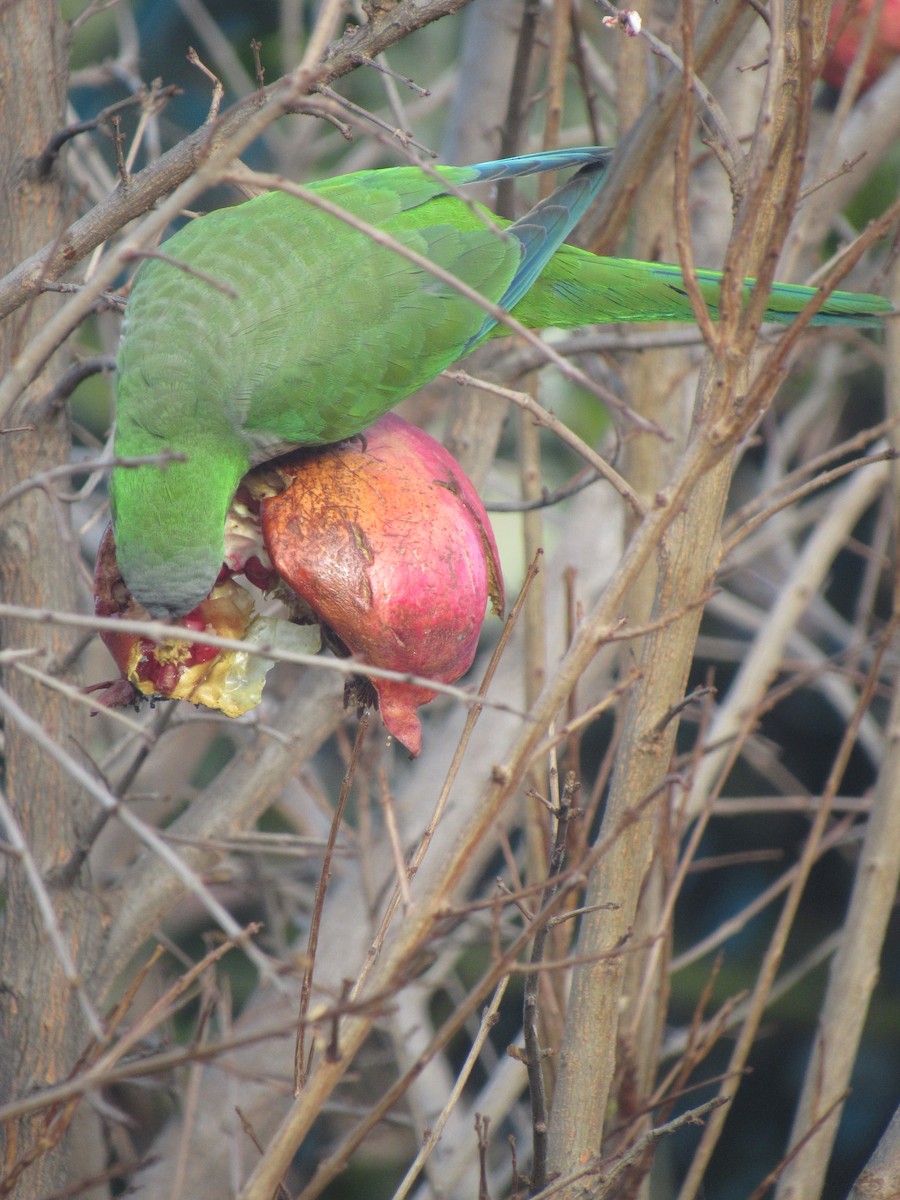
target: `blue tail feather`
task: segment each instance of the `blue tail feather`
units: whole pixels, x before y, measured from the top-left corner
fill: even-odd
[[[556,155],[588,155],[586,164],[565,184],[506,229],[505,233],[514,237],[521,245],[522,259],[519,267],[505,292],[498,302],[500,307],[510,310],[525,296],[554,254],[593,202],[604,181],[613,151],[601,148],[583,149],[576,151],[559,151],[526,157],[545,161]],[[465,354],[487,335],[497,322],[490,315],[464,348]],[[552,169],[557,165],[574,165],[570,157],[565,163],[553,163],[535,169]],[[516,168],[522,160],[509,160]]]
[[[491,160],[465,167],[441,169],[447,173],[453,172],[453,181],[457,183],[487,182],[520,177],[544,172],[594,164],[608,164],[614,151],[611,147],[577,147],[544,151],[497,160]]]

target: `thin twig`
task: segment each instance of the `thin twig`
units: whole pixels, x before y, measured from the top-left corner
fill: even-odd
[[[270,646],[221,637],[204,631],[183,631],[177,624],[171,625],[161,621],[93,616],[0,603],[0,617],[12,617],[44,624],[58,624],[63,626],[115,633],[132,633],[156,642],[188,641],[192,643],[257,655],[261,657],[302,666],[319,667],[345,676],[362,675],[413,684],[454,698],[468,705],[494,708],[528,720],[528,714],[505,703],[476,695],[466,690],[428,678],[373,666],[352,658],[333,658],[275,649]]]
[[[538,423],[546,427],[593,467],[629,504],[639,518],[644,515],[644,509],[637,495],[628,483],[598,454],[560,420],[542,406],[527,392],[514,391],[489,381],[476,378],[464,371],[444,371],[444,376],[464,386],[471,386],[512,401],[534,417]]]
[[[193,870],[174,852],[153,828],[134,814],[77,760],[59,745],[48,731],[19,705],[7,691],[0,689],[0,707],[18,727],[60,765],[73,781],[85,789],[102,807],[120,820],[179,877],[182,883],[230,938],[241,945],[260,973],[282,993],[286,986],[266,955],[261,952]]]
[[[497,986],[489,1004],[483,1013],[476,1037],[474,1038],[462,1067],[457,1073],[454,1083],[441,1112],[435,1121],[431,1123],[427,1135],[391,1200],[405,1200],[423,1167],[440,1140],[441,1134],[451,1114],[457,1105],[486,1042],[497,1021],[500,1006],[508,984],[508,979],[503,979]]]

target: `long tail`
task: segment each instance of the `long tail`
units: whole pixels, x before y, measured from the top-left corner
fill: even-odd
[[[673,265],[601,257],[561,244],[593,201],[603,183],[613,149],[602,147],[577,147],[486,162],[467,167],[440,168],[455,185],[510,178],[576,166],[582,167],[564,186],[507,229],[522,244],[522,262],[500,303],[527,326],[572,328],[599,322],[695,321],[680,268]],[[880,328],[885,315],[895,311],[889,301],[873,294],[833,292],[810,323],[817,326],[834,325]],[[764,320],[788,325],[816,293],[803,285],[774,283],[771,288]],[[696,281],[714,319],[718,317],[721,273],[699,269]],[[489,318],[465,348],[470,349],[486,335],[498,336],[507,331]],[[755,281],[746,280],[745,296],[749,297]]]
[[[574,247],[561,246],[528,293],[518,302],[513,314],[527,326],[572,328],[602,322],[695,321],[680,268],[672,265],[596,256]],[[840,325],[875,328],[882,327],[884,315],[894,312],[891,303],[879,295],[834,291],[811,322],[815,325]],[[764,320],[789,324],[816,293],[815,289],[799,285],[774,283],[771,290]],[[703,270],[696,272],[700,290],[714,320],[718,317],[721,273]],[[743,287],[748,298],[754,283],[748,279]]]

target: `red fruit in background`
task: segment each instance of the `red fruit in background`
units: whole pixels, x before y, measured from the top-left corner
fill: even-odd
[[[827,43],[831,48],[822,71],[822,78],[833,87],[841,88],[859,51],[861,40],[876,0],[835,0],[831,14]],[[877,29],[865,70],[861,91],[871,87],[900,54],[900,0],[885,0],[878,23]]]
[[[351,653],[370,665],[416,674],[449,683],[459,678],[472,663],[488,601],[499,615],[504,603],[498,552],[488,518],[476,490],[451,455],[434,438],[390,413],[358,438],[323,450],[298,452],[247,477],[251,490],[258,491],[254,480],[272,479],[285,490],[261,498],[260,515],[266,548],[277,573]],[[421,728],[416,708],[434,698],[434,690],[410,684],[373,679],[385,727],[415,756],[421,748]]]

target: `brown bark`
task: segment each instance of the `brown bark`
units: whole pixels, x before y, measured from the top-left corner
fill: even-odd
[[[65,29],[54,0],[22,0],[0,7],[0,76],[4,81],[0,125],[0,192],[4,199],[4,217],[0,225],[0,262],[13,265],[58,234],[65,221],[63,187],[57,171],[38,179],[33,164],[53,132],[64,123],[67,58]],[[5,920],[0,935],[0,1045],[0,1096],[14,1096],[67,1074],[86,1041],[85,1023],[48,936],[21,861],[11,856],[7,865]],[[62,770],[10,719],[5,730],[4,791],[44,879],[67,858],[90,814],[85,797],[77,793]],[[60,514],[50,493],[35,488],[0,513],[0,593],[9,603],[71,608],[75,600],[72,568]],[[52,385],[52,366],[9,413],[0,437],[0,475],[5,489],[68,457],[69,423],[64,412],[39,413],[39,399]],[[20,1177],[13,1195],[36,1198],[66,1181],[65,1146],[40,1153],[41,1125],[27,1120],[6,1129],[0,1169],[4,1178],[17,1159],[34,1151],[37,1159]],[[48,886],[65,943],[84,976],[99,935],[95,906],[83,876],[61,889]],[[78,713],[68,701],[9,666],[3,682],[9,696],[60,744],[72,746]],[[36,663],[45,669],[66,652],[68,637],[63,630],[10,620],[3,627],[4,650],[37,650]],[[0,329],[0,361],[4,373],[55,305],[55,299],[42,298],[7,319]]]
[[[704,372],[697,395],[692,444],[709,440],[710,453],[701,474],[660,543],[652,617],[673,616],[672,625],[659,627],[643,642],[642,681],[626,706],[610,792],[599,836],[601,840],[622,829],[611,850],[594,868],[586,892],[587,910],[578,941],[579,965],[575,967],[550,1126],[550,1169],[562,1176],[575,1176],[596,1160],[602,1148],[607,1108],[616,1065],[616,1048],[625,993],[625,958],[610,956],[635,938],[638,902],[653,858],[655,814],[663,815],[679,714],[700,622],[702,598],[715,577],[721,555],[720,526],[731,478],[732,466],[720,435],[736,443],[741,431],[741,402],[760,413],[772,397],[756,385],[754,402],[746,391],[747,363],[756,336],[749,321],[729,324],[726,302],[722,305],[721,341]],[[795,75],[774,58],[770,68],[772,119],[760,121],[745,164],[748,187],[738,214],[728,258],[735,276],[761,275],[760,265],[778,248],[788,228],[779,215],[795,206],[799,180],[794,169],[805,133],[802,107],[811,101]],[[799,55],[796,9],[788,25],[793,66]],[[580,1179],[559,1189],[567,1200],[581,1189]],[[771,206],[763,210],[757,198],[764,195]]]

